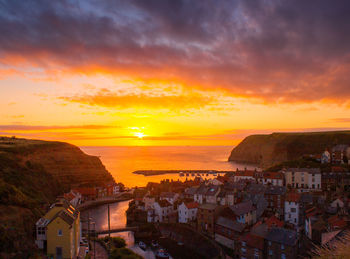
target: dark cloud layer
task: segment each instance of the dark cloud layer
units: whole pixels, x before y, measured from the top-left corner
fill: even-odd
[[[83,72],[91,67],[100,67],[112,72],[117,72],[145,77],[174,79],[179,78],[188,83],[199,84],[205,87],[218,87],[227,89],[234,94],[288,102],[324,100],[345,102],[350,96],[350,2],[346,0],[332,1],[327,0],[311,1],[295,0],[291,1],[263,0],[211,1],[134,0],[128,1],[0,1],[0,60],[6,63],[14,56],[20,56],[40,67],[51,69],[76,69]]]

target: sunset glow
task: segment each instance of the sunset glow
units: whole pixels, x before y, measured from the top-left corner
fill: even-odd
[[[268,133],[276,131],[306,131],[348,129],[350,125],[350,72],[349,59],[350,55],[349,18],[337,19],[338,15],[346,10],[344,2],[333,3],[321,1],[327,7],[319,10],[304,2],[272,1],[250,4],[246,1],[226,1],[219,4],[208,1],[189,2],[165,1],[158,5],[141,1],[103,1],[98,4],[92,1],[83,1],[77,6],[71,3],[68,11],[62,2],[51,1],[45,6],[34,1],[19,5],[9,0],[0,9],[0,135],[68,141],[81,146],[96,145],[235,145],[244,137],[253,133]]]

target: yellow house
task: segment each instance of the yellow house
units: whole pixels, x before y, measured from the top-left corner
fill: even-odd
[[[38,221],[36,225],[37,229],[37,243],[40,248],[46,250],[47,255],[51,258],[58,259],[76,258],[79,252],[80,242],[80,212],[70,204],[67,200],[60,198],[57,202],[53,204],[43,218]]]

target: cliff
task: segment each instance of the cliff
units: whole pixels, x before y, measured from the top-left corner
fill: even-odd
[[[34,229],[35,223],[43,214],[49,204],[53,202],[58,195],[61,195],[72,187],[79,186],[93,186],[112,181],[114,181],[112,177],[105,168],[98,157],[90,156],[83,153],[78,147],[62,142],[53,142],[36,140],[16,139],[0,137],[0,249],[0,258],[28,258],[37,252],[34,245]]]
[[[350,131],[332,131],[328,132],[314,132],[292,133],[274,133],[267,135],[252,135],[247,137],[237,146],[233,149],[228,160],[231,161],[259,164],[263,168],[269,167],[285,161],[296,160],[304,155],[317,154],[321,154],[326,148],[330,148],[337,144],[350,144]]]

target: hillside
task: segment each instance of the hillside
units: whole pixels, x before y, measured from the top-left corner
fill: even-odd
[[[309,154],[321,154],[326,148],[330,148],[337,144],[350,144],[350,131],[334,131],[330,132],[314,132],[292,133],[274,133],[267,135],[252,135],[247,137],[236,147],[231,152],[231,154],[228,160],[232,161],[259,164],[263,168],[269,167],[282,162],[286,161],[299,159],[301,156]]]
[[[98,157],[90,156],[83,153],[79,148],[69,144],[60,142],[51,142],[35,140],[17,139],[13,139],[2,137],[0,139],[0,223],[0,258],[11,258],[17,256],[17,258],[27,258],[35,251],[34,242],[34,225],[37,220],[44,212],[48,205],[54,201],[57,195],[61,195],[72,187],[77,186],[91,186],[114,180],[105,168]]]

